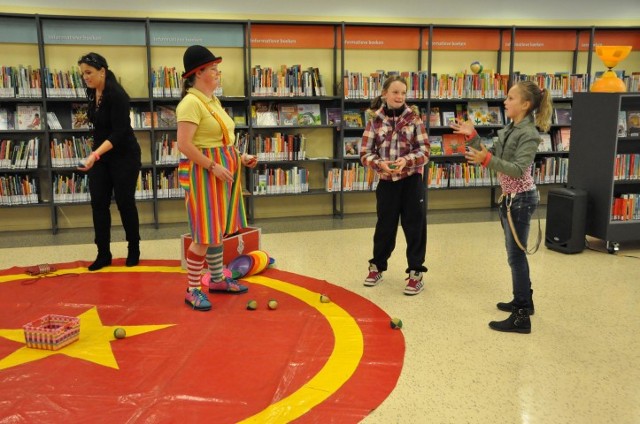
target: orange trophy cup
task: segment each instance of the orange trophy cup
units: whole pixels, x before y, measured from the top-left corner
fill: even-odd
[[[604,74],[591,85],[591,92],[607,92],[611,93],[618,92],[626,92],[626,87],[624,81],[618,77],[612,69],[621,61],[627,57],[632,50],[632,46],[596,46],[596,53],[608,69]]]

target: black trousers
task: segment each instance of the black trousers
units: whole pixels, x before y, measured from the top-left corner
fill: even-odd
[[[141,166],[139,158],[127,157],[114,161],[97,161],[89,171],[89,184],[95,236],[94,240],[100,252],[109,251],[111,223],[111,216],[110,207],[113,193],[118,208],[126,236],[126,240],[130,243],[138,243],[140,239],[139,230],[139,218],[135,200],[136,183]]]
[[[376,265],[379,271],[387,271],[388,261],[395,247],[399,220],[404,233],[407,246],[406,254],[408,267],[406,272],[413,271],[426,272],[425,262],[427,238],[426,213],[426,189],[420,174],[415,174],[398,181],[379,181],[376,191],[376,201],[377,221],[374,236],[373,258],[369,262]]]

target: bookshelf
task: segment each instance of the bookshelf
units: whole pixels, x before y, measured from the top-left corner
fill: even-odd
[[[250,220],[283,216],[328,215],[340,217],[347,213],[373,212],[372,184],[358,167],[358,158],[345,153],[345,142],[362,135],[363,126],[346,126],[350,111],[368,109],[371,100],[345,93],[344,73],[367,76],[379,69],[412,72],[419,82],[408,102],[419,107],[427,117],[433,110],[453,112],[477,99],[502,112],[502,97],[495,94],[442,95],[438,79],[444,75],[455,76],[469,70],[469,64],[475,60],[511,81],[516,73],[529,75],[560,70],[583,75],[588,80],[604,67],[592,52],[594,44],[632,44],[635,48],[621,66],[628,74],[640,68],[640,27],[519,27],[326,22],[299,22],[228,20],[188,20],[161,18],[125,18],[0,14],[0,43],[3,49],[3,66],[31,68],[46,85],[48,74],[57,71],[72,80],[78,56],[93,50],[104,55],[132,99],[131,104],[142,122],[145,116],[176,107],[178,88],[158,92],[158,75],[174,75],[174,85],[182,69],[182,55],[186,46],[197,43],[207,46],[225,59],[221,65],[223,92],[219,97],[232,114],[247,117],[236,127],[237,135],[249,139],[249,153],[258,153],[256,140],[277,136],[305,136],[305,158],[272,158],[262,161],[258,171],[269,169],[286,180],[291,178],[291,170],[304,168],[308,179],[308,191],[259,193],[260,175],[247,170],[244,175],[245,199]],[[81,188],[84,183],[74,172],[74,168],[51,160],[51,146],[68,140],[83,145],[90,131],[72,126],[71,111],[76,103],[87,102],[79,86],[74,94],[56,95],[52,89],[31,98],[0,95],[0,109],[15,113],[18,105],[38,105],[44,118],[48,112],[54,112],[62,127],[57,129],[44,125],[38,130],[0,129],[0,138],[15,142],[39,138],[37,168],[0,167],[0,177],[11,177],[14,186],[30,187],[37,192],[30,203],[0,205],[3,230],[51,229],[54,233],[62,229],[92,225],[88,200],[57,196],[53,187],[60,178]],[[176,127],[161,119],[148,126],[134,127],[143,152],[142,183],[138,199],[141,223],[160,227],[162,223],[185,222],[181,193],[172,189],[175,167],[173,153],[161,154],[176,136]],[[278,69],[282,66],[320,69],[323,79],[325,95],[274,95],[252,91],[252,72],[255,67]],[[494,179],[482,175],[482,185],[462,178],[430,190],[430,208],[482,207],[492,205],[495,194]],[[292,125],[278,121],[276,125],[257,125],[250,112],[259,104],[318,106],[321,125]],[[544,48],[531,51],[518,48],[518,42],[534,44],[536,35],[545,34],[545,39],[566,38],[558,49]],[[456,170],[449,174],[465,173],[462,155],[433,156],[432,164]],[[549,162],[566,161],[569,152],[539,152],[537,161],[547,169],[558,166]],[[482,136],[490,137],[503,125],[491,123],[478,128]],[[430,135],[442,135],[451,132],[445,125],[428,125]],[[571,95],[553,99],[558,104],[572,104]],[[327,114],[341,118],[341,124],[328,123]],[[557,123],[552,132],[570,126]],[[354,174],[367,182],[353,182]],[[553,69],[538,68],[543,64]]]
[[[640,135],[629,135],[629,129],[621,134],[618,129],[619,115],[620,110],[628,117],[631,112],[637,112],[640,121],[640,94],[594,93],[579,93],[574,97],[573,110],[572,148],[570,152],[571,167],[569,174],[569,186],[586,190],[588,197],[586,234],[606,241],[608,250],[611,254],[618,250],[620,242],[640,240],[640,203],[640,177],[638,169],[640,158]]]

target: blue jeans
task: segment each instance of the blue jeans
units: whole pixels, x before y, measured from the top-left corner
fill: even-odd
[[[517,307],[530,307],[532,303],[530,273],[527,255],[517,244],[514,237],[507,218],[507,204],[510,200],[506,195],[500,203],[499,208],[501,223],[505,236],[505,243],[508,261],[511,270],[513,291],[513,305]],[[531,218],[536,209],[539,202],[539,195],[537,189],[517,194],[511,199],[511,215],[514,228],[520,242],[526,250]]]

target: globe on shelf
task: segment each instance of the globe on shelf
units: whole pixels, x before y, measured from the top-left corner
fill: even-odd
[[[478,61],[475,61],[470,64],[470,69],[473,74],[477,74],[481,73],[483,69],[483,65]]]

